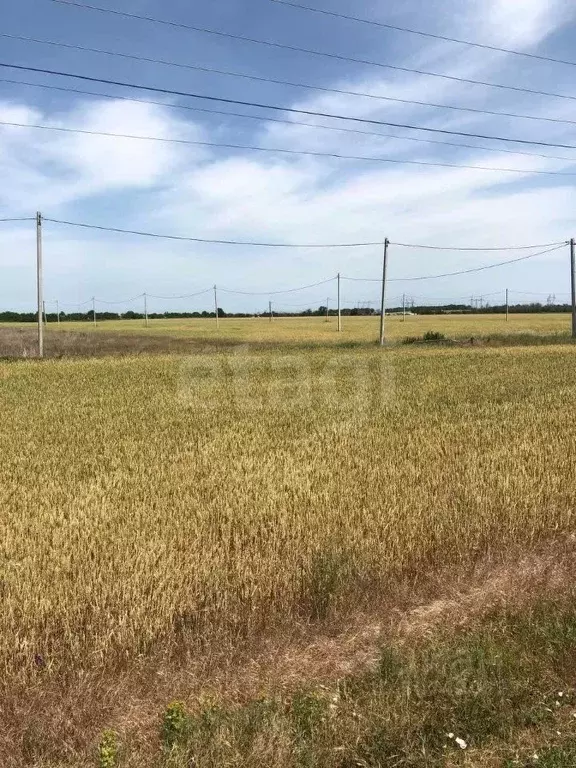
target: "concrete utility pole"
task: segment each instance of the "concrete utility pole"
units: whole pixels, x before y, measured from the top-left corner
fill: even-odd
[[[509,317],[509,290],[507,287],[506,292],[506,321],[508,321]]]
[[[44,340],[42,316],[43,304],[43,279],[42,248],[42,216],[40,212],[37,212],[36,217],[37,253],[37,300],[38,322],[38,356],[43,359],[44,353]]]
[[[218,308],[217,291],[217,287],[218,286],[214,285],[214,298],[215,312],[217,329],[219,326],[219,317]]]
[[[387,271],[388,251],[389,241],[386,237],[384,244],[383,267],[381,303],[380,328],[380,346],[383,346],[385,342],[385,305],[386,285]]]
[[[342,328],[341,323],[341,300],[340,281],[341,283],[340,273],[338,273],[337,278],[337,332],[341,332]]]
[[[572,338],[576,338],[576,242],[574,238],[571,238],[570,242],[571,256],[571,290],[572,312]]]
[[[145,293],[143,294],[144,300],[144,309],[145,327],[148,327],[148,320],[147,299],[147,294]]]

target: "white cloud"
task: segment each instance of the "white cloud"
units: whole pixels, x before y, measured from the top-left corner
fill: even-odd
[[[45,148],[46,159],[60,164],[63,168],[73,172],[87,190],[105,188],[147,187],[155,184],[174,168],[178,161],[180,153],[170,144],[143,141],[77,134],[60,135]],[[60,122],[62,126],[71,125],[85,130],[166,138],[174,138],[174,120],[167,117],[162,108],[121,101],[106,103],[92,102],[83,104],[64,116]]]
[[[470,36],[475,40],[491,42],[497,45],[526,48],[536,45],[573,15],[574,9],[569,0],[481,0],[478,10],[478,38]]]
[[[3,190],[4,203],[19,211],[48,207],[52,210],[67,203],[104,193],[152,188],[164,184],[171,174],[184,163],[193,165],[201,161],[205,154],[201,148],[191,147],[184,150],[175,144],[91,135],[90,131],[174,139],[196,140],[200,134],[194,123],[184,123],[163,107],[131,102],[102,100],[79,103],[63,114],[48,115],[20,105],[0,105],[0,119],[11,122],[78,128],[87,134],[8,127],[0,128],[0,171],[14,180],[12,186]]]

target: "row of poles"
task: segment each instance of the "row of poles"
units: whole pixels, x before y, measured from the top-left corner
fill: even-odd
[[[39,211],[36,215],[37,269],[38,334],[38,349],[39,357],[44,357],[44,333],[45,305],[43,297],[43,255],[42,232],[42,215]],[[382,347],[385,343],[385,324],[386,314],[385,309],[389,248],[390,242],[386,237],[384,244],[381,291],[380,324],[379,342]],[[572,338],[576,339],[576,241],[573,237],[570,241],[571,271]],[[337,331],[342,332],[341,307],[341,277],[339,272],[337,278]],[[214,303],[217,328],[219,326],[219,314],[218,307],[217,286],[214,284]],[[148,327],[147,295],[143,293],[145,322]],[[93,321],[96,325],[96,299],[92,299]],[[508,321],[509,293],[506,288],[506,318]],[[269,317],[271,322],[273,318],[272,305],[270,300],[269,305]],[[57,322],[61,320],[57,301]]]

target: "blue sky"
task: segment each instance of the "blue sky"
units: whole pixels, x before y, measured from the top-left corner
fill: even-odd
[[[576,150],[529,147],[360,125],[361,129],[399,137],[388,138],[216,115],[176,107],[202,107],[340,127],[340,121],[177,98],[5,69],[2,78],[159,102],[154,104],[68,93],[0,81],[0,120],[149,136],[501,168],[518,168],[523,174],[374,163],[131,140],[0,126],[0,217],[35,215],[118,227],[209,238],[311,243],[391,240],[442,245],[483,246],[556,242],[576,235],[574,178],[537,175],[530,170],[576,172]],[[271,48],[39,0],[24,0],[4,11],[1,32],[343,90],[576,121],[576,102],[488,88]],[[263,293],[313,283],[340,273],[353,277],[378,278],[382,251],[377,247],[353,250],[269,249],[158,241],[45,224],[45,295],[66,310],[92,296],[111,301],[143,293],[166,295],[192,293],[213,285]],[[183,0],[105,3],[108,7],[339,54],[469,78],[576,95],[572,68],[415,36],[289,8],[267,0],[242,0],[195,4]],[[576,126],[460,112],[272,84],[0,37],[2,61],[215,96],[432,127],[576,145]],[[385,1],[314,0],[317,7],[558,58],[576,59],[572,50],[576,9],[568,0],[434,0],[409,0],[392,8]],[[452,298],[500,292],[487,300],[500,301],[505,289],[563,296],[569,289],[569,255],[566,250],[482,273],[431,281],[390,283],[390,303],[403,292],[415,297]],[[0,309],[34,307],[34,233],[32,224],[0,224]],[[446,272],[494,262],[513,255],[390,249],[390,278]],[[323,303],[336,287],[331,284],[274,298],[277,308]],[[346,282],[342,291],[347,304],[377,299],[378,284]],[[150,300],[150,309],[210,309],[212,298],[207,294],[192,300]],[[545,158],[411,141],[410,136],[545,154]],[[269,298],[229,294],[218,302],[228,310],[259,310]],[[513,300],[539,298],[516,293]],[[119,303],[118,310],[139,306]]]

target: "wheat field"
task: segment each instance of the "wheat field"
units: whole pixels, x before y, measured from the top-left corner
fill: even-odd
[[[48,323],[48,331],[112,332],[180,336],[210,340],[216,339],[249,342],[338,344],[344,342],[370,342],[379,339],[379,317],[346,316],[342,317],[342,332],[337,334],[337,318],[332,315],[327,323],[324,317],[276,317],[271,323],[267,317],[249,318],[221,318],[217,328],[215,319],[150,319],[147,329],[143,320],[112,320],[100,321],[95,325],[91,322],[62,322],[59,326],[54,322]],[[405,320],[396,315],[386,317],[386,337],[393,342],[412,336],[420,336],[431,330],[443,333],[449,338],[488,337],[492,335],[542,335],[568,337],[570,333],[570,315],[563,313],[520,313],[510,315],[507,322],[504,315],[494,314],[450,315],[407,315]]]
[[[0,584],[3,608],[0,614],[0,655],[4,690],[37,677],[39,655],[43,674],[128,664],[161,650],[187,653],[218,643],[221,648],[296,621],[311,622],[384,598],[395,582],[450,565],[467,566],[480,556],[530,544],[574,528],[576,425],[569,416],[576,396],[576,348],[566,344],[535,347],[473,348],[307,349],[241,347],[236,352],[93,359],[0,362],[1,423],[0,428]]]

